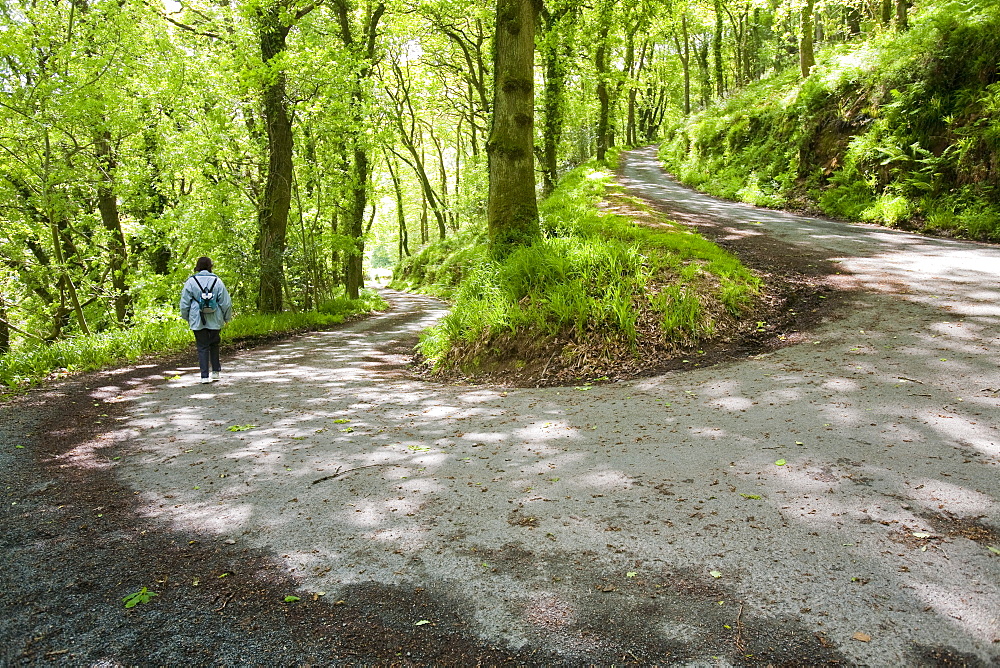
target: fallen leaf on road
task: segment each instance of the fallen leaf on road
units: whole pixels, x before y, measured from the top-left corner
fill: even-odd
[[[866,643],[871,641],[871,636],[867,634],[859,632],[853,633],[852,639],[862,642],[866,642]]]
[[[785,459],[780,459],[776,461],[775,460],[775,465],[779,466],[783,466],[787,463]]]

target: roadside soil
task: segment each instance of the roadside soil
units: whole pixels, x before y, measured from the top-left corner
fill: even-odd
[[[202,387],[188,356],[71,378],[0,404],[0,665],[203,665],[862,665],[987,666],[1000,664],[1000,535],[1000,390],[997,249],[795,217],[710,200],[668,182],[648,151],[628,153],[621,178],[627,189],[713,237],[784,288],[760,337],[660,374],[610,384],[534,388],[440,383],[415,376],[410,355],[418,332],[446,312],[435,300],[387,291],[392,310],[329,332],[312,333],[225,355],[224,381]],[[158,595],[130,609],[121,600],[144,586]]]

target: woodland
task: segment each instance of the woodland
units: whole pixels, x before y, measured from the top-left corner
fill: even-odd
[[[558,339],[564,358],[587,341],[634,354],[650,339],[666,351],[721,334],[736,326],[761,293],[761,280],[730,255],[681,227],[659,236],[601,212],[600,201],[615,196],[612,176],[618,149],[659,143],[663,165],[684,183],[733,199],[989,241],[1000,240],[1000,128],[1000,4],[990,0],[936,3],[901,0],[593,0],[498,0],[495,6],[466,0],[11,0],[0,7],[0,379],[10,389],[51,376],[190,345],[190,336],[176,314],[177,291],[199,255],[209,255],[232,292],[239,316],[225,332],[230,339],[322,326],[382,305],[377,293],[365,289],[367,273],[395,267],[395,286],[432,292],[455,301],[453,313],[425,337],[420,350],[435,366],[474,363],[513,345],[523,359],[548,357]]]

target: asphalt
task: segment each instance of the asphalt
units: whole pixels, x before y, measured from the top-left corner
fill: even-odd
[[[859,665],[996,665],[1000,660],[1000,311],[1000,249],[769,211],[701,196],[670,181],[647,150],[625,153],[622,175],[628,190],[673,209],[712,215],[733,240],[762,234],[837,266],[848,295],[838,313],[787,347],[734,362],[625,382],[536,389],[442,384],[416,378],[407,369],[409,347],[418,333],[446,313],[446,306],[429,298],[386,291],[393,310],[337,331],[318,333],[226,358],[221,382],[201,386],[192,365],[168,371],[168,380],[128,400],[123,421],[106,439],[131,444],[129,454],[109,465],[138,498],[143,522],[264,552],[299,585],[294,594],[337,603],[372,585],[430,592],[446,600],[467,632],[493,643],[575,663],[625,661],[702,665],[845,663]],[[413,614],[412,626],[453,623]],[[73,465],[88,466],[85,447]]]

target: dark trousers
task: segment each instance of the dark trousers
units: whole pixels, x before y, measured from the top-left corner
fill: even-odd
[[[206,329],[199,330],[193,330],[196,341],[200,367],[201,377],[205,378],[209,377],[209,371],[210,365],[212,371],[221,372],[221,365],[219,353],[220,337],[220,330]]]

